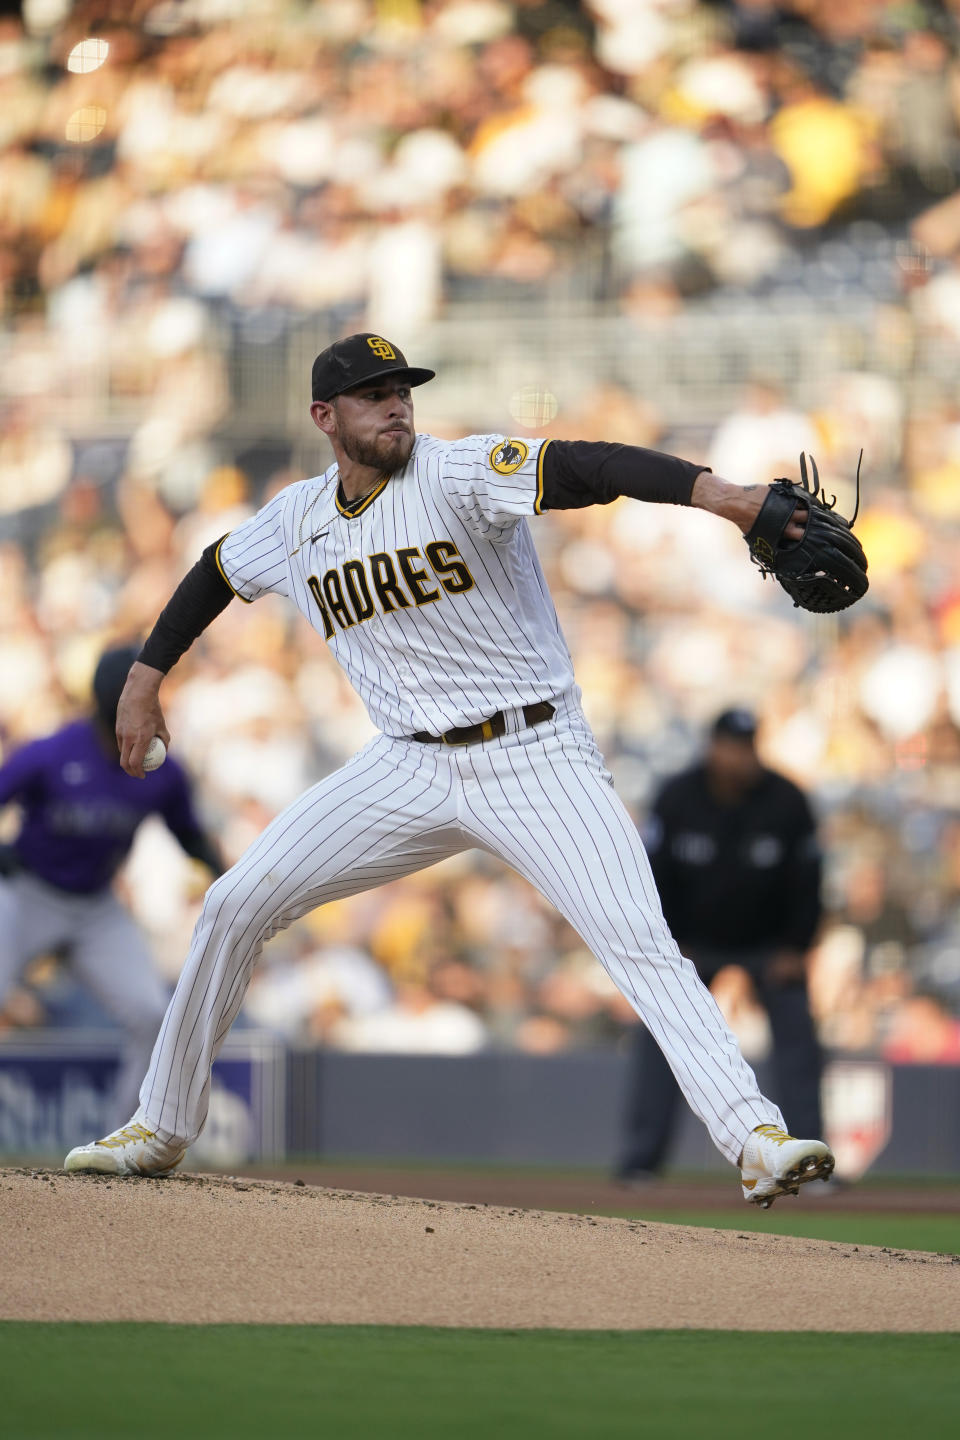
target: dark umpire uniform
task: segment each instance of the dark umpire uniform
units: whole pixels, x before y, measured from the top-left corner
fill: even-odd
[[[738,965],[749,973],[772,1026],[775,1085],[771,1096],[778,1102],[794,1135],[821,1134],[820,1094],[821,1058],[808,1003],[805,958],[820,922],[820,857],[813,814],[803,793],[791,780],[761,765],[755,750],[756,720],[748,710],[727,710],[714,722],[704,760],[667,782],[653,803],[645,839],[666,919],[682,952],[692,960],[707,986],[724,966]],[[658,1172],[668,1148],[680,1091],[662,1052],[643,1026],[636,1027],[630,1056],[625,1141],[619,1172],[622,1178],[640,1178]]]

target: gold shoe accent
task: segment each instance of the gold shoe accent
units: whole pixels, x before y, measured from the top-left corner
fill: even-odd
[[[145,1141],[155,1139],[155,1134],[142,1125],[138,1123],[126,1127],[96,1142],[97,1145],[106,1148],[119,1148],[131,1141]]]
[[[753,1133],[759,1133],[769,1140],[781,1146],[792,1141],[796,1138],[786,1132],[779,1127],[772,1124],[766,1123],[755,1127]]]

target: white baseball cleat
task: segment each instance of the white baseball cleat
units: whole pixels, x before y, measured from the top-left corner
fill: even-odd
[[[161,1140],[146,1124],[142,1110],[138,1110],[127,1125],[92,1143],[76,1147],[69,1152],[64,1163],[65,1171],[85,1171],[119,1175],[159,1176],[169,1174],[179,1163],[188,1147],[178,1142]]]
[[[778,1196],[798,1193],[800,1184],[816,1179],[828,1180],[834,1168],[835,1158],[825,1142],[818,1140],[802,1140],[794,1138],[775,1125],[765,1124],[756,1128],[747,1139],[740,1164],[743,1196],[748,1201],[766,1210]]]

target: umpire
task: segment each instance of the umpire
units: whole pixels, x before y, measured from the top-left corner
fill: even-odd
[[[770,1021],[773,1038],[776,1098],[794,1135],[821,1135],[820,1092],[821,1058],[808,1003],[805,958],[820,922],[820,857],[813,815],[803,792],[787,778],[761,765],[756,749],[756,719],[749,710],[726,709],[714,721],[703,760],[667,782],[654,801],[644,837],[668,926],[708,987],[721,969],[732,964],[747,970]],[[636,1026],[630,1057],[625,1143],[618,1175],[625,1180],[646,1179],[658,1173],[668,1149],[680,1092],[661,1050],[643,1026]]]

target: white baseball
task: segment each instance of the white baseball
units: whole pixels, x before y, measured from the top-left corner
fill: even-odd
[[[143,766],[145,772],[156,770],[163,764],[166,758],[166,747],[161,737],[155,736],[150,742],[144,755]]]

